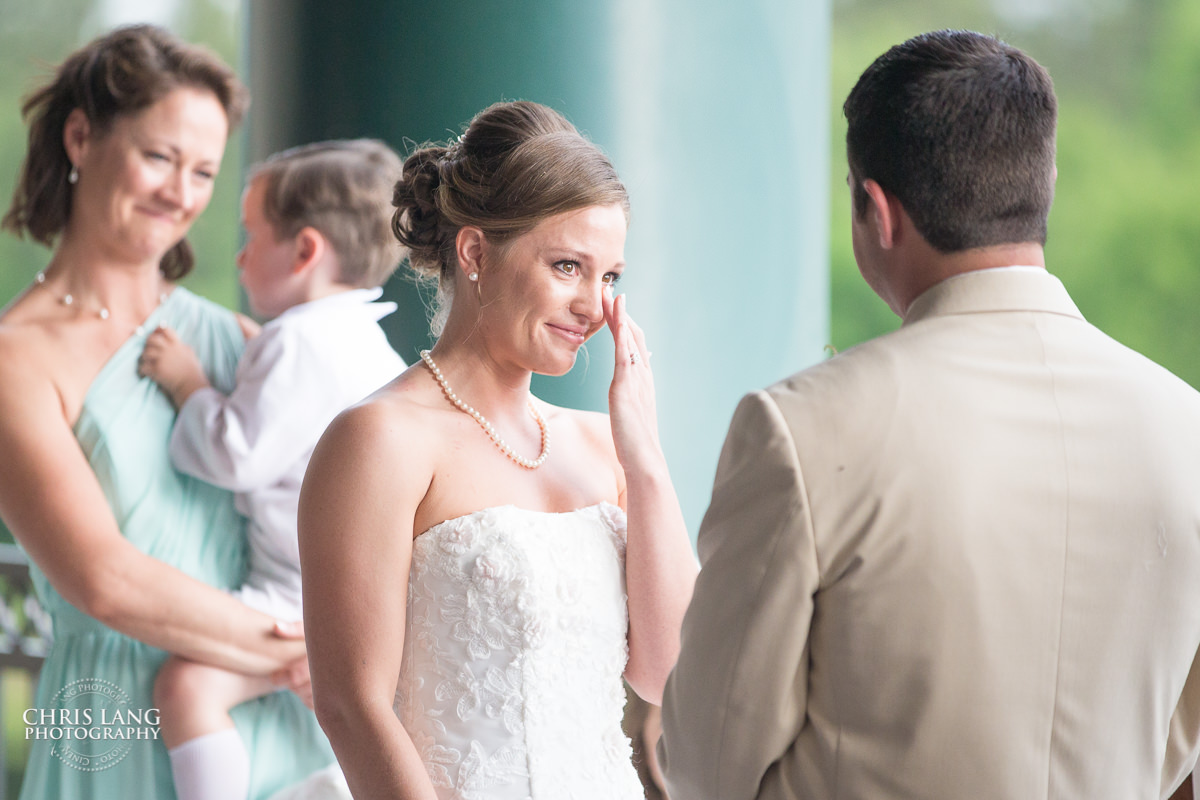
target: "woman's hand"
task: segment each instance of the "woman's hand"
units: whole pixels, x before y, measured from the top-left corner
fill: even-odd
[[[658,435],[654,381],[643,331],[627,314],[625,294],[615,298],[607,288],[604,294],[604,315],[615,341],[615,362],[614,375],[609,394],[609,411],[617,457],[628,477],[665,468]]]
[[[309,663],[306,654],[271,674],[271,680],[276,685],[290,690],[298,696],[307,707],[314,709]],[[290,622],[278,621],[275,625],[273,634],[281,639],[304,640],[303,622],[299,621]]]

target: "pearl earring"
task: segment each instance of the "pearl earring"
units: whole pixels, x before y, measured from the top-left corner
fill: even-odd
[[[478,272],[472,272],[468,274],[468,279],[473,282],[477,282],[479,276]]]
[[[67,178],[69,184],[77,184],[79,177],[78,167],[73,164]]]

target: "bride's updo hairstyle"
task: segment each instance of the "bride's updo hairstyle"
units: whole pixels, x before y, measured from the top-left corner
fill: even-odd
[[[430,326],[436,336],[441,333],[452,302],[457,267],[456,235],[463,226],[480,227],[490,243],[501,247],[555,215],[592,206],[621,205],[628,221],[629,205],[627,192],[608,158],[559,113],[538,103],[520,101],[495,104],[477,114],[459,138],[445,146],[425,146],[409,155],[393,194],[393,232],[408,249],[410,268],[420,277],[437,281],[437,297]]]

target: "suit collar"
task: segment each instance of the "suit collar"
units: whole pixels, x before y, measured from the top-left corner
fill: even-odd
[[[1041,268],[1006,268],[979,270],[960,274],[944,280],[927,290],[913,301],[904,318],[904,326],[927,318],[946,315],[1014,311],[1038,311],[1069,316],[1082,320],[1083,316],[1071,299],[1061,281]]]

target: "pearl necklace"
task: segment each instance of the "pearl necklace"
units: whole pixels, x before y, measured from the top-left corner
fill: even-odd
[[[460,399],[453,391],[439,368],[433,360],[429,350],[421,350],[420,356],[441,388],[444,395],[450,403],[476,420],[496,445],[507,457],[520,466],[527,469],[536,469],[544,463],[550,452],[548,429],[545,422],[530,399],[528,407],[540,430],[541,442],[541,452],[536,459],[530,460],[519,455],[498,435],[490,422],[480,413]]]
[[[72,306],[74,303],[74,298],[71,293],[67,293],[58,298],[60,304],[66,306]],[[110,315],[108,308],[102,305],[97,312],[98,317],[103,320],[107,320]],[[44,286],[46,279],[45,271],[38,271],[35,277],[36,283],[40,286]]]
[[[66,306],[73,306],[75,302],[74,296],[69,292],[56,299],[60,304]],[[107,321],[110,317],[110,312],[107,306],[101,305],[96,312],[99,319]],[[46,279],[45,271],[41,270],[36,273],[35,280],[37,285],[44,286]],[[164,292],[159,294],[158,305],[161,305],[168,298],[168,293]],[[139,335],[145,332],[143,325],[138,325],[134,331]]]

